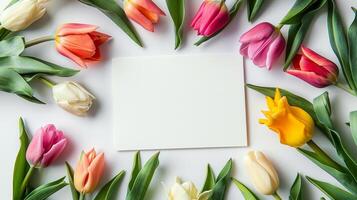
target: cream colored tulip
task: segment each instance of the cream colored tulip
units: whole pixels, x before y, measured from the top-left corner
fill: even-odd
[[[26,28],[39,19],[46,13],[46,7],[45,7],[48,1],[49,0],[20,0],[4,10],[0,15],[0,19],[1,27],[8,29],[6,30],[14,31],[18,31],[26,29]]]
[[[275,194],[279,186],[279,178],[277,173],[272,163],[262,152],[258,151],[250,151],[245,158],[245,164],[250,176],[252,182],[257,190],[261,193],[265,195],[271,195]]]
[[[65,110],[71,113],[80,116],[86,116],[91,107],[95,98],[94,96],[80,85],[78,83],[72,82],[65,82],[53,86],[52,90],[54,99],[58,105],[64,109]]]
[[[169,191],[168,200],[208,200],[211,195],[212,192],[211,191],[207,191],[200,194],[197,189],[193,182],[186,182],[182,183],[180,179],[181,178],[176,177],[176,179],[175,184],[171,187]]]

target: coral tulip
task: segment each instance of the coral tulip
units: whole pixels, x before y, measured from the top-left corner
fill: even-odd
[[[229,21],[229,14],[226,4],[225,6],[225,1],[219,0],[205,0],[201,5],[192,22],[191,25],[192,28],[197,31],[198,35],[209,36],[210,36],[216,33],[222,29]]]
[[[297,54],[293,60],[293,69],[286,70],[288,71],[286,72],[297,77],[303,80],[316,87],[320,88],[325,87],[329,85],[337,83],[338,73],[339,73],[337,65],[331,61],[321,56],[315,52],[308,48],[302,46],[301,50],[301,54]]]
[[[186,182],[182,183],[180,179],[181,178],[176,177],[175,184],[171,187],[169,191],[168,200],[207,200],[210,198],[212,191],[209,191],[203,192],[200,194],[197,189],[193,182]]]
[[[147,30],[153,32],[154,32],[154,24],[158,23],[160,15],[165,17],[165,13],[151,0],[124,0],[124,10],[127,16],[134,21],[139,24]]]
[[[61,54],[69,58],[75,62],[82,67],[87,67],[85,61],[97,61],[101,60],[101,55],[99,47],[110,39],[109,35],[95,31],[98,27],[97,26],[84,24],[69,23],[61,26],[58,30],[55,36],[56,46],[57,51]]]
[[[31,142],[28,147],[26,154],[26,158],[28,162],[32,165],[36,167],[47,167],[62,153],[66,146],[68,140],[64,136],[62,131],[56,129],[55,125],[50,124],[37,130]]]
[[[262,124],[264,124],[279,135],[280,141],[282,143],[294,147],[299,147],[310,141],[313,135],[314,127],[314,122],[311,116],[304,110],[298,107],[294,106],[290,106],[288,102],[286,97],[281,97],[280,91],[277,89],[275,93],[275,98],[273,99],[267,96],[267,104],[270,111],[263,111],[264,116],[265,114],[266,119],[261,119],[258,121]]]
[[[285,47],[285,40],[281,33],[279,29],[275,27],[269,23],[265,22],[257,25],[253,28],[247,32],[243,34],[240,38],[241,45],[240,50],[241,55],[248,58],[252,60],[254,64],[260,67],[266,66],[270,70],[274,63],[278,60],[283,51]]]
[[[8,29],[6,30],[15,31],[20,31],[25,29],[33,23],[42,17],[46,12],[46,7],[45,7],[48,1],[49,0],[20,0],[22,1],[18,1],[7,8],[1,13],[0,18],[1,27]]]
[[[279,178],[277,173],[271,161],[268,159],[266,157],[262,152],[258,151],[250,151],[245,158],[245,165],[247,170],[248,170],[250,177],[251,180],[256,189],[262,194],[267,195],[274,195],[279,187]]]
[[[77,191],[84,194],[92,193],[94,191],[100,180],[104,171],[105,161],[104,157],[104,153],[101,153],[97,155],[96,151],[93,149],[88,152],[87,153],[83,152],[82,153],[79,161],[74,172],[74,184]]]

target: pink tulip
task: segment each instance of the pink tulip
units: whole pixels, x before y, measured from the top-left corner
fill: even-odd
[[[198,35],[209,36],[210,36],[216,33],[222,29],[229,21],[229,13],[227,7],[224,2],[225,1],[219,0],[204,0],[194,18],[191,24],[192,28],[197,31]]]
[[[87,67],[86,62],[89,61],[97,61],[101,60],[101,55],[99,47],[110,39],[109,35],[95,31],[98,27],[97,26],[84,24],[69,23],[63,25],[59,28],[55,37],[56,44],[56,48],[59,53],[67,57],[75,62],[82,67]]]
[[[124,0],[124,10],[127,16],[134,21],[139,24],[147,30],[153,32],[154,32],[154,24],[158,23],[160,15],[165,16],[165,13],[151,0]]]
[[[64,136],[62,131],[56,129],[55,125],[50,124],[37,130],[31,142],[28,147],[26,154],[27,161],[32,165],[36,167],[45,167],[49,166],[52,162],[58,158],[58,157],[63,151],[67,144],[67,140]]]
[[[241,45],[240,50],[240,54],[252,60],[254,64],[260,67],[266,66],[270,70],[274,63],[278,60],[283,51],[285,47],[285,40],[281,33],[279,29],[269,23],[265,22],[257,25],[253,28],[247,32],[243,34],[240,38]]]
[[[339,73],[338,68],[335,63],[321,56],[315,52],[308,48],[302,46],[300,54],[297,54],[293,60],[292,65],[293,69],[286,70],[288,71],[286,72],[297,77],[316,87],[321,88],[333,84],[337,82],[338,74]]]

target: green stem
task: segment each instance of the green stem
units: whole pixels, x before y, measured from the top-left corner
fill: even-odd
[[[349,93],[354,96],[357,96],[356,92],[355,92],[346,85],[342,84],[338,82],[334,85],[337,87]]]
[[[275,200],[282,200],[282,199],[278,193],[276,192],[271,196],[273,196]]]
[[[21,191],[20,189],[21,195],[19,196],[22,196],[25,192],[27,186],[34,172],[35,168],[34,166],[31,166],[26,175],[21,185]]]
[[[38,79],[43,83],[49,87],[51,88],[56,84],[54,83],[48,79],[47,79],[43,77],[39,77]]]
[[[307,142],[308,146],[317,154],[326,162],[330,165],[339,170],[339,171],[343,171],[344,169],[342,168],[340,164],[339,164],[335,161],[320,148],[313,140],[309,140],[311,141]]]
[[[285,25],[280,23],[276,26],[276,27],[280,32],[281,28]]]
[[[31,40],[25,43],[25,47],[27,48],[41,43],[54,40],[54,37],[52,36],[43,36],[45,37],[36,38],[38,39]]]
[[[85,194],[84,193],[80,193],[80,195],[79,200],[84,200],[85,198]]]

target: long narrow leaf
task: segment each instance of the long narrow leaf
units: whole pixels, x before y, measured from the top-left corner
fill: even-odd
[[[302,17],[312,4],[316,2],[318,0],[296,0],[294,5],[293,6],[288,12],[285,16],[280,23],[283,24],[298,24],[302,18]]]
[[[293,184],[290,190],[289,200],[303,200],[303,196],[302,195],[303,191],[302,178],[300,174],[298,174],[295,179]]]
[[[210,165],[208,163],[207,168],[207,172],[205,181],[202,189],[201,192],[203,192],[211,190],[214,186],[216,182],[214,173]]]
[[[0,57],[9,56],[17,56],[21,54],[24,51],[25,47],[24,42],[24,38],[20,36],[14,36],[16,37],[8,38],[10,39],[0,41]]]
[[[210,200],[224,200],[226,191],[231,180],[230,177],[233,163],[231,158],[226,164],[217,177],[216,182],[216,183],[212,189],[212,195],[210,198]]]
[[[66,169],[67,175],[67,176],[69,183],[71,191],[72,196],[72,200],[79,200],[80,193],[79,195],[79,193],[76,189],[74,183],[73,177],[73,173],[74,173],[72,168],[68,162],[65,162]]]
[[[350,26],[348,31],[348,35],[349,49],[350,50],[349,54],[350,58],[350,62],[352,77],[355,86],[357,87],[357,10],[354,8],[351,9],[354,11],[355,16],[354,20]]]
[[[166,0],[166,3],[172,19],[175,27],[175,49],[179,48],[182,42],[183,34],[183,29],[185,17],[185,0]]]
[[[236,186],[241,192],[245,199],[246,200],[259,200],[259,198],[247,187],[242,183],[236,179],[232,178],[232,179],[233,182]]]
[[[351,112],[350,115],[350,127],[352,136],[356,145],[357,145],[357,111],[353,111],[355,112]]]
[[[40,186],[34,190],[29,194],[28,194],[24,200],[44,200],[51,196],[53,194],[57,192],[63,188],[64,187],[68,185],[66,182],[64,182],[65,177],[63,177],[59,179],[50,183],[46,184]]]
[[[249,22],[252,22],[261,9],[264,2],[264,0],[249,0],[247,1],[248,9],[248,18]]]
[[[125,173],[124,171],[121,171],[113,178],[107,183],[102,187],[94,199],[95,200],[112,200],[115,192],[118,185],[122,179],[124,177]]]
[[[24,179],[30,167],[26,159],[26,152],[29,142],[28,136],[26,130],[24,126],[24,123],[22,118],[20,118],[19,121],[19,134],[20,146],[15,162],[13,173],[13,200],[22,200],[21,186]]]
[[[142,168],[140,152],[139,151],[135,153],[133,164],[133,168],[132,169],[130,181],[128,187],[128,193],[129,193],[133,186],[137,176]]]

